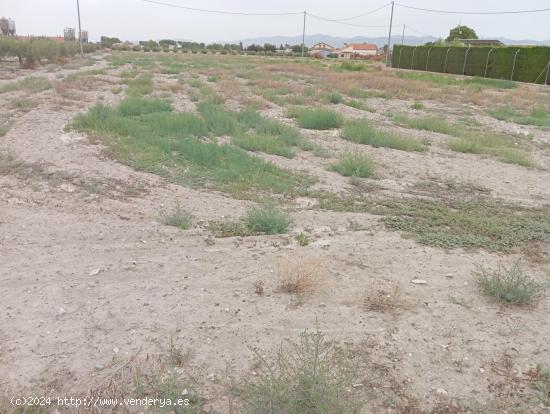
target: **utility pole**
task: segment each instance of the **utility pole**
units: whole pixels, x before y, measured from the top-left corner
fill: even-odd
[[[401,45],[402,44],[404,44],[405,28],[405,23],[403,26],[402,37]]]
[[[82,35],[81,24],[80,15],[79,0],[77,0],[77,11],[78,17],[79,35],[80,53],[82,56],[83,54],[83,50]]]
[[[302,45],[302,47],[301,56],[304,57],[305,47],[305,38],[306,22],[306,18],[307,12],[305,11],[304,10],[303,27]]]
[[[388,66],[390,66],[391,37],[393,21],[394,3],[394,1],[392,0],[391,5],[392,5],[391,9],[390,24],[389,30],[387,47],[386,64]]]

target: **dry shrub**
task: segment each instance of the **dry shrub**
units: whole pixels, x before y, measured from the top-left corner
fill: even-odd
[[[264,282],[260,280],[259,280],[254,283],[255,293],[256,294],[259,296],[263,296],[264,294]]]
[[[532,240],[523,245],[522,252],[529,262],[537,264],[541,264],[549,262],[549,256],[548,249],[545,242],[541,241]]]
[[[390,313],[396,313],[406,308],[407,306],[402,294],[401,287],[397,285],[390,289],[378,289],[368,292],[363,299],[363,304],[366,310],[375,312]]]
[[[228,98],[233,98],[238,97],[243,94],[240,82],[234,79],[228,79],[224,78],[217,82],[217,90],[223,97]]]
[[[112,404],[113,400],[152,398],[165,401],[170,400],[174,402],[180,399],[189,399],[189,405],[169,406],[164,407],[163,412],[171,408],[173,414],[196,414],[203,413],[204,398],[198,394],[199,383],[196,378],[201,373],[189,363],[189,353],[183,351],[170,340],[169,346],[158,353],[146,354],[140,350],[127,359],[115,358],[103,367],[97,366],[95,370],[79,380],[67,370],[47,371],[45,381],[30,389],[22,390],[5,390],[0,387],[0,412],[8,414],[34,413],[39,414],[61,413],[122,414],[136,413],[135,407],[123,404]],[[82,401],[86,400],[95,402],[90,406],[77,408],[60,405],[52,397],[52,405],[47,407],[33,406],[21,407],[13,407],[5,397],[10,396],[26,397],[30,395],[48,395],[71,396]],[[159,403],[153,411],[159,412]]]
[[[280,264],[278,268],[278,287],[280,291],[293,294],[302,295],[319,291],[325,284],[325,267],[323,262],[319,259],[310,258],[306,259],[300,258],[293,262],[289,261],[285,263]]]

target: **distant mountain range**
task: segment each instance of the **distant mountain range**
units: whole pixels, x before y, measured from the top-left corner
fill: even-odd
[[[380,47],[387,43],[387,37],[366,37],[362,36],[350,37],[339,37],[322,34],[315,34],[313,35],[307,35],[305,41],[306,45],[311,46],[319,42],[324,42],[336,47],[341,47],[346,43],[373,43]],[[277,45],[284,44],[288,44],[293,45],[302,43],[302,36],[271,36],[265,37],[250,38],[239,40],[246,46],[253,44],[261,44],[268,43]],[[525,39],[526,40],[517,40],[502,38],[497,38],[505,44],[514,45],[550,45],[550,39],[541,41]],[[438,40],[439,39],[431,36],[405,36],[403,43],[409,45],[422,45],[426,43]],[[394,35],[392,38],[392,44],[400,44],[402,40],[400,35]],[[240,43],[238,40],[226,43]]]

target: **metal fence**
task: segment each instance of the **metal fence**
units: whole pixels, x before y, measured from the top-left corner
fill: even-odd
[[[548,85],[550,81],[550,47],[475,47],[413,46],[395,45],[390,65],[395,68],[427,71],[484,77],[487,78],[504,79]]]

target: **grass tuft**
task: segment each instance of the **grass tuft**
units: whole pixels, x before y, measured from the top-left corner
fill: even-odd
[[[161,218],[162,222],[166,225],[178,227],[183,230],[186,230],[190,228],[192,223],[192,218],[191,214],[184,210],[180,206],[178,202],[174,209],[170,211],[163,211],[161,214]]]
[[[309,186],[312,181],[309,177],[293,174],[270,163],[248,154],[243,150],[227,144],[221,145],[199,139],[211,131],[221,132],[228,127],[223,120],[209,118],[205,120],[193,114],[163,111],[131,116],[122,115],[120,108],[111,108],[99,103],[86,113],[79,115],[73,120],[71,127],[80,131],[92,133],[106,145],[113,156],[120,161],[137,169],[159,174],[175,182],[193,187],[204,187],[246,195],[255,193],[259,190],[285,193],[296,191],[303,186]],[[150,103],[148,108],[166,109]]]
[[[358,143],[370,145],[374,147],[384,147],[407,151],[425,151],[425,146],[421,142],[415,139],[394,133],[379,130],[374,127],[366,120],[356,120],[347,123],[342,132],[342,137],[347,140]]]
[[[38,93],[47,90],[51,88],[51,82],[47,78],[43,77],[39,77],[31,76],[23,79],[8,83],[0,88],[0,93],[10,92],[22,90],[31,93]]]
[[[245,220],[246,225],[252,232],[268,234],[270,235],[286,233],[293,223],[293,219],[273,205],[267,203],[266,205],[248,210]]]
[[[252,134],[253,135],[248,134],[237,136],[232,138],[232,144],[248,151],[259,151],[270,154],[282,156],[288,158],[292,158],[294,155],[292,148],[279,138],[275,136]]]
[[[372,177],[374,173],[374,162],[371,157],[366,154],[354,153],[349,153],[342,156],[339,161],[331,166],[331,169],[347,177],[357,177],[361,178]]]
[[[518,263],[514,263],[510,268],[502,267],[495,271],[491,271],[481,268],[477,275],[477,280],[484,293],[506,304],[517,305],[527,305],[535,303],[543,294],[545,287],[534,280],[524,272]]]
[[[393,120],[399,124],[404,125],[410,128],[414,128],[414,129],[431,131],[445,134],[454,135],[456,134],[457,127],[451,124],[443,118],[435,116],[416,117],[412,118],[401,114],[393,115]]]
[[[449,142],[449,148],[454,151],[458,152],[478,154],[484,154],[496,156],[500,160],[507,163],[511,163],[529,167],[535,166],[535,163],[528,152],[520,146],[518,141],[511,136],[489,133],[484,133],[472,131],[464,131],[459,138],[454,139]]]
[[[122,116],[134,116],[143,115],[151,113],[158,112],[171,111],[172,109],[171,105],[167,102],[159,100],[150,100],[138,97],[130,97],[125,100],[119,105],[118,109]]]
[[[537,107],[533,108],[529,114],[523,114],[519,113],[508,106],[503,106],[497,109],[489,111],[490,115],[499,120],[508,121],[524,125],[532,125],[544,127],[550,126],[550,114],[543,108]]]
[[[343,122],[343,118],[337,113],[331,110],[310,108],[292,108],[289,112],[289,116],[296,119],[299,126],[308,129],[325,130],[342,127]]]
[[[127,91],[128,96],[133,97],[137,97],[146,95],[153,92],[153,79],[151,73],[144,73],[133,79],[127,81],[128,86]]]
[[[310,242],[310,239],[308,235],[304,233],[297,234],[295,238],[299,245],[303,247],[308,246]]]
[[[343,102],[343,98],[341,94],[337,93],[330,93],[327,97],[328,102],[334,104],[338,104]]]

